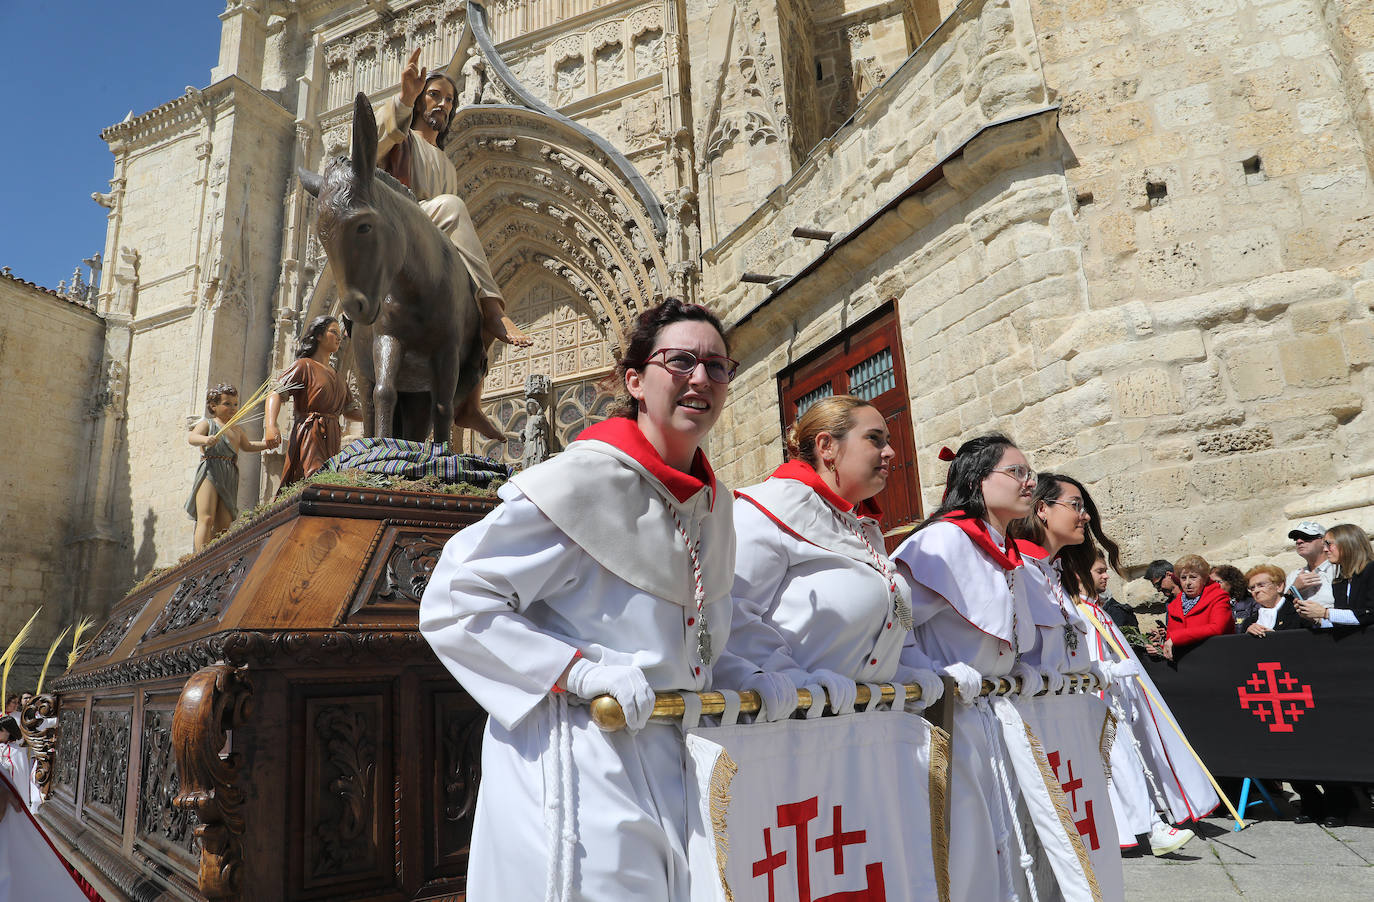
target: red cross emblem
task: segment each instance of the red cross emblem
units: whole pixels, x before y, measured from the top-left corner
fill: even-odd
[[[1280,662],[1263,662],[1257,664],[1258,670],[1238,688],[1239,701],[1242,709],[1249,710],[1267,724],[1270,732],[1291,733],[1299,716],[1315,706],[1310,685],[1305,684],[1297,691],[1298,681],[1285,670],[1280,677],[1275,675],[1282,669]]]
[[[1061,752],[1055,751],[1047,754],[1047,759],[1070,803],[1071,810],[1075,818],[1074,823],[1078,831],[1087,841],[1091,850],[1095,851],[1099,849],[1099,842],[1093,806],[1093,800],[1085,798],[1081,806],[1084,813],[1082,818],[1077,818],[1080,808],[1078,792],[1084,788],[1084,780],[1080,777],[1075,777],[1071,759],[1062,758],[1063,765],[1068,779],[1060,774],[1061,765]]]
[[[836,892],[822,897],[813,897],[811,889],[811,859],[810,822],[819,818],[818,796],[796,802],[776,806],[777,828],[792,828],[795,839],[793,861],[796,870],[797,902],[887,902],[882,863],[871,863],[864,866],[865,886],[854,890]],[[846,830],[842,828],[843,815],[841,805],[832,807],[831,834],[817,838],[814,843],[815,853],[830,852],[832,869],[835,875],[843,875],[845,871],[845,846],[862,846],[866,841],[866,830]],[[772,828],[763,828],[764,857],[752,864],[752,876],[767,878],[768,902],[781,902],[775,888],[775,873],[787,865],[789,857],[785,848],[774,852]]]

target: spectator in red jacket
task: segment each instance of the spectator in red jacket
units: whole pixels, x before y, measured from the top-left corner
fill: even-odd
[[[1197,555],[1186,555],[1174,564],[1174,572],[1182,590],[1168,603],[1165,639],[1158,652],[1164,657],[1173,661],[1176,652],[1212,636],[1234,633],[1235,628],[1229,596],[1222,586],[1210,578],[1211,568],[1205,560]]]

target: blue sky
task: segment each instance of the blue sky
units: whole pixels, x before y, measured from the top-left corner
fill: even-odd
[[[83,259],[104,250],[106,212],[89,198],[93,191],[108,191],[114,158],[99,136],[102,129],[123,119],[131,109],[137,116],[182,94],[186,85],[206,87],[217,58],[223,0],[135,0],[118,3],[92,0],[0,0],[0,29],[4,50],[0,55],[0,84],[5,87],[7,121],[0,144],[0,266],[8,265],[17,277],[53,288]]]

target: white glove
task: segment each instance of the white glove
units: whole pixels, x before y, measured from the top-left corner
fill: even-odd
[[[797,707],[798,699],[796,688],[789,676],[778,672],[758,672],[745,679],[741,685],[740,689],[757,691],[763,703],[757,719],[769,722],[785,719],[790,716]]]
[[[903,670],[898,676],[904,683],[915,683],[920,687],[921,693],[920,699],[907,702],[907,711],[920,711],[932,705],[942,697],[944,689],[944,685],[938,674],[928,669],[913,668],[908,670]]]
[[[1047,694],[1059,694],[1064,689],[1066,682],[1066,675],[1057,671],[1050,671],[1043,675],[1045,679]]]
[[[1114,667],[1110,662],[1094,661],[1090,663],[1089,672],[1097,677],[1099,681],[1099,690],[1105,690],[1111,686],[1113,682],[1113,675]]]
[[[1029,698],[1038,694],[1046,688],[1046,679],[1040,672],[1024,662],[1018,662],[1013,668],[1010,675],[1013,679],[1019,677],[1022,681],[1021,696]]]
[[[941,673],[952,678],[956,682],[957,691],[956,700],[965,705],[972,705],[981,693],[982,674],[966,664],[957,662],[943,668]]]
[[[825,690],[828,697],[830,711],[835,714],[848,714],[853,713],[857,695],[857,685],[855,681],[833,671],[821,669],[809,673],[803,678],[799,678],[803,684],[820,684]]]
[[[1111,669],[1113,682],[1121,682],[1139,675],[1140,671],[1138,664],[1134,661],[1128,659],[1117,662],[1106,662]]]
[[[650,687],[642,670],[637,666],[596,663],[585,658],[579,658],[570,669],[566,679],[566,684],[568,691],[584,699],[591,699],[603,694],[610,694],[620,705],[625,717],[627,729],[637,731],[645,726],[652,712],[655,701],[655,691]]]

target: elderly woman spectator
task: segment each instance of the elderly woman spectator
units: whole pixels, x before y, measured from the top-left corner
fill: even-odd
[[[1255,610],[1240,624],[1240,630],[1253,636],[1262,637],[1276,630],[1304,628],[1306,624],[1290,602],[1290,595],[1284,590],[1285,575],[1282,569],[1272,564],[1263,564],[1250,569],[1245,575],[1245,583],[1256,605]]]
[[[1230,598],[1220,585],[1211,580],[1211,566],[1199,555],[1190,554],[1182,557],[1174,564],[1173,575],[1181,590],[1168,604],[1166,626],[1162,637],[1157,633],[1147,650],[1174,661],[1178,652],[1209,637],[1235,633],[1235,623],[1231,617]]]
[[[1363,529],[1353,524],[1338,524],[1326,532],[1323,542],[1328,560],[1338,566],[1339,574],[1332,582],[1333,601],[1328,606],[1314,599],[1299,600],[1294,604],[1300,615],[1320,628],[1329,628],[1334,625],[1353,626],[1366,626],[1374,622],[1374,567],[1369,566],[1374,560],[1374,549]]]

